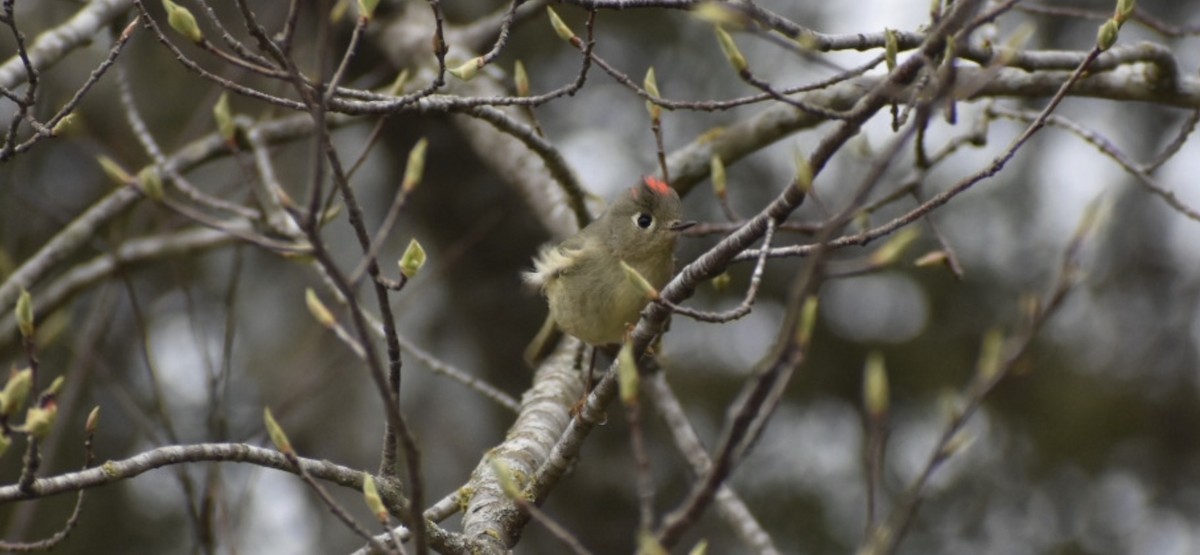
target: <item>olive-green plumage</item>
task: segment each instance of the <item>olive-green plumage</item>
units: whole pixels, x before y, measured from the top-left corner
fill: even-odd
[[[626,191],[595,221],[560,244],[543,249],[536,259],[534,271],[525,274],[525,280],[540,287],[549,304],[550,318],[559,329],[591,345],[601,345],[621,342],[627,326],[635,322],[648,301],[646,292],[630,280],[619,264],[623,262],[638,271],[656,289],[664,286],[674,272],[674,249],[679,232],[692,224],[680,220],[681,207],[678,195],[663,182],[648,177],[645,182]],[[538,345],[536,340],[527,357],[535,364],[552,345]]]

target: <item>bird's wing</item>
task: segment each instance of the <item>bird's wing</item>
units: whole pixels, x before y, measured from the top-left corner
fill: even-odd
[[[579,254],[583,248],[584,241],[580,237],[576,236],[568,239],[557,245],[549,246],[542,249],[534,261],[534,270],[523,274],[523,278],[525,282],[544,288],[549,282],[578,266],[580,259]]]

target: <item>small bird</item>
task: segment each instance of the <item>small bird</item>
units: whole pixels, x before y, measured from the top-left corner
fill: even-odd
[[[539,364],[556,344],[558,329],[592,346],[600,346],[621,342],[629,325],[635,323],[649,300],[645,291],[631,280],[621,266],[621,261],[637,271],[656,289],[663,287],[674,273],[674,250],[679,232],[695,224],[681,220],[681,203],[678,194],[663,181],[648,176],[643,181],[619,196],[600,217],[571,237],[556,245],[543,248],[534,262],[534,270],[524,274],[524,280],[540,288],[549,303],[550,317],[526,352],[526,359],[533,366]]]

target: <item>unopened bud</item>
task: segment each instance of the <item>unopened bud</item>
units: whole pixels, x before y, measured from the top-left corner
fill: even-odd
[[[387,522],[389,518],[389,514],[378,491],[376,483],[372,475],[368,473],[364,473],[362,490],[365,502],[368,507],[380,522]]]
[[[618,355],[618,370],[619,392],[622,402],[627,406],[637,403],[640,378],[634,356],[631,342],[627,341],[622,345]]]
[[[524,97],[529,95],[531,87],[527,72],[523,63],[518,59],[514,64],[514,83],[517,96]]]
[[[214,105],[212,111],[218,130],[219,135],[228,143],[234,143],[237,129],[235,124],[229,97],[229,93],[226,91],[219,96],[217,101]]]
[[[644,276],[634,268],[621,259],[620,265],[630,283],[634,285],[645,294],[648,299],[655,300],[659,298],[659,293],[655,287],[647,281]]]
[[[483,57],[476,57],[456,67],[446,70],[457,78],[464,81],[468,81],[475,77],[480,69],[483,65],[484,61]]]
[[[25,339],[32,340],[35,330],[35,319],[31,295],[27,290],[22,289],[18,297],[14,310],[14,316],[18,325],[19,332]]]
[[[714,27],[721,49],[730,63],[737,72],[741,73],[746,71],[748,67],[748,63],[731,36],[725,30],[719,27]]]
[[[1134,10],[1136,6],[1136,0],[1118,0],[1115,12],[1115,17],[1118,21],[1119,24],[1123,22],[1133,15]]]
[[[914,227],[906,227],[900,231],[888,241],[875,251],[870,257],[871,264],[878,266],[886,266],[896,262],[920,235],[918,229]]]
[[[56,419],[58,407],[56,401],[50,400],[42,406],[30,407],[26,412],[25,422],[23,426],[24,431],[30,435],[33,439],[42,439],[46,437],[51,430]]]
[[[889,28],[885,28],[885,56],[887,67],[889,72],[893,71],[897,65],[897,59],[899,47],[895,30]]]
[[[94,434],[98,427],[99,418],[101,413],[99,406],[96,406],[90,411],[85,424],[85,432],[88,434]]]
[[[264,407],[263,416],[264,414],[264,423],[272,442],[278,450],[286,455],[294,455],[295,452],[288,438],[273,416],[269,408]]]
[[[76,114],[72,112],[63,117],[56,123],[52,129],[52,133],[56,136],[62,136],[66,134],[70,134],[74,129],[76,123],[78,122],[79,118]]]
[[[375,10],[380,0],[358,0],[357,4],[358,6],[358,11],[361,17],[367,18],[368,20],[372,18]]]
[[[23,407],[33,386],[32,369],[26,368],[11,375],[0,394],[0,414],[7,416],[12,416]]]
[[[713,1],[699,3],[692,10],[692,15],[702,20],[715,25],[726,26],[737,29],[744,29],[747,25],[750,19],[740,10],[732,9],[727,3]]]
[[[412,239],[399,262],[400,271],[407,279],[413,279],[420,271],[426,261],[426,252],[416,239]]]
[[[708,546],[707,540],[702,539],[689,551],[689,555],[706,555]]]
[[[570,42],[577,36],[575,34],[570,28],[552,8],[546,7],[553,28],[555,32],[562,40]]]
[[[714,155],[710,159],[710,173],[715,195],[720,199],[725,199],[727,192],[727,178],[723,162],[719,156]]]
[[[943,445],[938,454],[940,458],[948,458],[963,452],[973,443],[973,437],[965,432],[961,431],[956,434],[948,441]]]
[[[977,373],[982,383],[989,383],[997,376],[1001,368],[1004,342],[1003,333],[997,329],[993,329],[986,334],[983,340],[977,366]]]
[[[149,198],[155,201],[162,201],[165,195],[163,183],[161,175],[156,167],[152,165],[146,167],[138,173],[138,184],[143,193]]]
[[[798,151],[795,157],[796,168],[793,185],[802,192],[806,193],[811,190],[814,176],[812,167],[807,157]]]
[[[868,357],[864,368],[863,389],[863,402],[869,416],[873,418],[879,418],[888,411],[889,403],[889,385],[883,356],[877,352],[872,352]]]
[[[328,329],[334,328],[337,324],[336,318],[334,316],[322,302],[313,289],[307,288],[305,294],[305,301],[310,314],[317,320],[319,324]]]
[[[918,258],[913,264],[918,267],[926,267],[942,265],[948,265],[949,261],[949,254],[944,250],[939,249],[927,253]]]
[[[329,21],[334,24],[340,23],[344,18],[349,9],[349,0],[340,0],[330,9]]]
[[[650,67],[647,71],[644,79],[643,86],[647,94],[655,99],[662,97],[657,86],[654,67]],[[652,120],[657,121],[661,118],[662,108],[653,102],[655,100],[646,100],[646,108]]]
[[[96,158],[105,174],[111,179],[121,185],[127,185],[134,182],[134,178],[116,162],[107,156],[101,155]]]
[[[728,272],[723,272],[723,273],[713,278],[711,282],[714,290],[719,293],[724,292],[730,286],[732,279]]]
[[[45,389],[42,393],[42,397],[51,397],[56,396],[60,393],[62,388],[65,383],[65,376],[60,375],[53,380],[50,386]]]
[[[800,321],[796,333],[796,338],[797,344],[803,348],[809,344],[814,329],[816,324],[816,319],[818,312],[818,299],[816,295],[811,295],[805,300],[801,310]]]
[[[669,555],[669,552],[661,544],[652,532],[648,530],[641,530],[638,534],[638,555]]]
[[[428,142],[426,138],[421,138],[414,145],[409,154],[401,187],[403,191],[410,192],[419,184],[423,177],[425,165]]]
[[[171,28],[192,42],[198,44],[204,40],[203,34],[198,25],[195,18],[189,10],[169,0],[163,0],[163,5],[168,17],[168,22]]]
[[[1096,38],[1097,47],[1102,51],[1106,51],[1114,45],[1118,37],[1119,31],[1119,24],[1114,20],[1110,19],[1100,26],[1097,32],[1097,40]]]

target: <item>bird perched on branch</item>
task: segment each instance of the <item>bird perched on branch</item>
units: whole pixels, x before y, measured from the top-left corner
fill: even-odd
[[[600,217],[571,237],[556,245],[545,247],[534,260],[534,270],[523,275],[526,282],[538,286],[547,299],[551,315],[526,352],[527,362],[536,367],[554,347],[563,331],[592,346],[601,346],[621,342],[629,325],[634,324],[650,299],[644,285],[639,285],[622,264],[635,271],[656,290],[664,286],[674,273],[674,250],[679,232],[695,224],[681,220],[681,203],[678,194],[664,181],[648,176],[643,182],[622,193]]]

